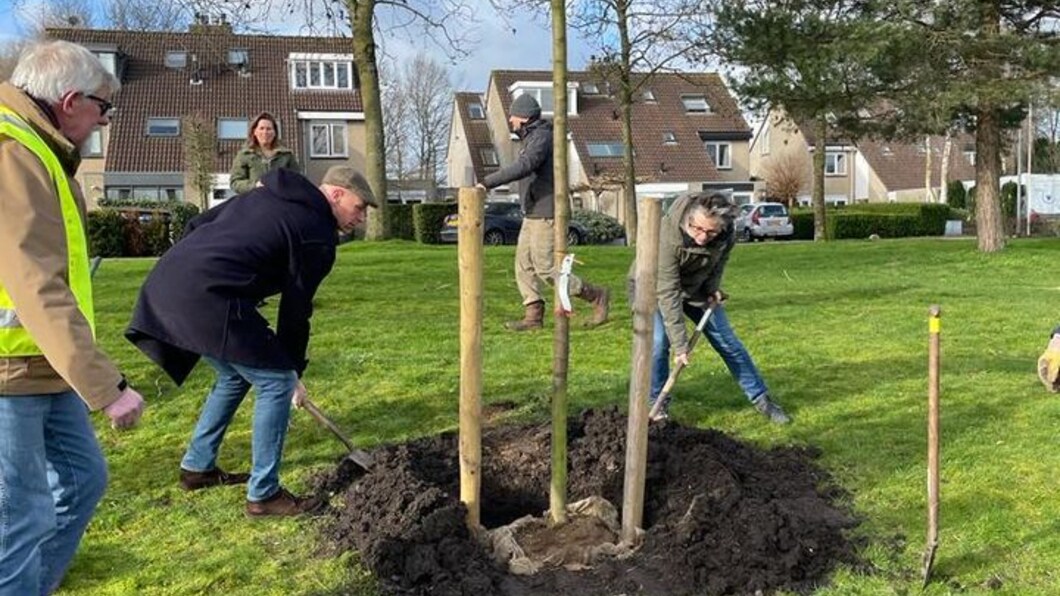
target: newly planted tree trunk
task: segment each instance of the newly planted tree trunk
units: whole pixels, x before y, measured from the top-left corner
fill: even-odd
[[[827,241],[825,202],[825,186],[826,137],[828,128],[826,117],[819,115],[816,122],[816,130],[815,149],[813,158],[814,180],[814,190],[812,199],[814,216],[814,241]]]
[[[553,139],[554,195],[554,269],[558,273],[567,248],[567,229],[570,216],[567,135],[567,53],[565,0],[551,0],[553,51],[554,134]],[[567,447],[567,384],[569,357],[569,318],[564,314],[555,315],[553,350],[551,478],[550,489],[550,508],[551,522],[561,524],[566,522],[568,452]],[[560,286],[556,283],[554,297],[558,312]]]

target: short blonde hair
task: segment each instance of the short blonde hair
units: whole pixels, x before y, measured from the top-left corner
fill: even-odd
[[[23,51],[10,78],[10,83],[36,98],[58,104],[68,93],[101,94],[113,94],[120,90],[121,85],[117,77],[107,71],[97,56],[82,46],[62,40],[36,42]]]

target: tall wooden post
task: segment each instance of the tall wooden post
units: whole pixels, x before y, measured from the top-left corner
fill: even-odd
[[[461,188],[459,192],[459,218],[458,251],[460,298],[460,391],[459,416],[460,499],[468,508],[467,525],[473,530],[480,526],[482,353],[484,191],[476,188]]]
[[[654,314],[657,307],[656,288],[661,211],[661,202],[655,199],[641,199],[639,209],[636,248],[636,284],[633,323],[634,332],[630,384],[623,505],[622,510],[622,540],[628,543],[634,543],[637,530],[642,524],[645,488],[648,424],[648,402],[651,380],[651,366]]]
[[[939,542],[939,463],[940,459],[939,440],[940,362],[940,344],[941,310],[938,305],[930,307],[929,322],[928,421],[928,448],[927,471],[928,521],[926,548],[924,558],[923,577],[925,586],[929,580],[933,563]]]

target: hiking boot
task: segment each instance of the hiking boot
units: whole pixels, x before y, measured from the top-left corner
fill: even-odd
[[[776,424],[787,424],[791,422],[790,418],[783,410],[780,406],[771,400],[768,395],[763,395],[753,403],[756,410],[766,417],[772,422]]]
[[[537,301],[526,305],[524,317],[522,320],[512,321],[505,323],[506,328],[513,331],[523,331],[542,328],[544,315],[544,301]]]
[[[246,511],[247,517],[284,516],[298,516],[296,515],[319,513],[324,509],[324,502],[316,497],[306,498],[297,497],[282,487],[270,497],[262,501],[246,501]]]
[[[593,327],[597,326],[607,321],[609,313],[610,299],[610,294],[609,289],[585,283],[582,287],[579,297],[591,303],[593,308],[593,315],[587,326]]]
[[[219,468],[203,472],[194,472],[180,468],[180,484],[186,490],[191,491],[218,486],[245,484],[249,479],[250,474],[244,473],[229,473],[225,472]]]

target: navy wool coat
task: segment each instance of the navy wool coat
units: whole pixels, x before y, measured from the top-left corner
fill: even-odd
[[[317,288],[334,264],[337,241],[337,222],[325,197],[308,179],[290,170],[274,170],[261,178],[262,185],[201,214],[187,224],[186,235],[161,257],[143,284],[126,337],[181,385],[202,355],[255,368],[295,370],[300,377],[305,368],[313,298]],[[277,324],[274,331],[256,307],[264,298],[280,294]]]

